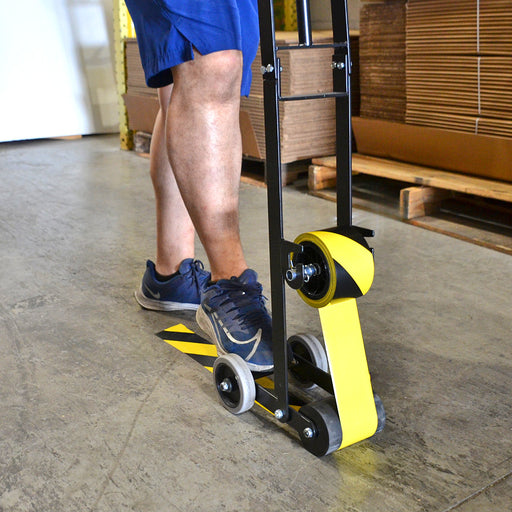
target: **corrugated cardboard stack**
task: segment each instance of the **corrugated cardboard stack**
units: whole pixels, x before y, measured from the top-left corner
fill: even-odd
[[[487,0],[483,2],[476,0],[409,0],[407,12],[407,71],[406,75],[407,97],[406,123],[498,136],[512,137],[512,10],[510,0]]]
[[[286,163],[333,153],[335,149],[335,99],[321,99],[318,100],[280,102],[281,160]],[[333,48],[313,48],[311,49],[289,50],[279,51],[282,69],[281,95],[286,96],[326,92],[332,91],[332,72],[331,65]],[[252,66],[253,80],[250,97],[242,99],[242,111],[241,120],[245,155],[259,159],[264,159],[266,149],[264,123],[263,92],[263,81],[260,69],[261,65],[261,57],[259,51]],[[297,34],[293,32],[276,32],[276,41],[278,45],[292,44],[297,42]],[[315,43],[332,42],[332,31],[313,31],[313,39]],[[355,94],[353,100],[357,101],[359,94]]]
[[[153,129],[154,121],[159,108],[157,89],[147,87],[145,81],[144,73],[141,62],[139,53],[137,40],[133,38],[125,40],[127,76],[126,78],[127,86],[127,93],[123,96],[127,110],[129,127],[131,130],[151,133]]]
[[[125,40],[126,53],[125,54],[126,58],[127,74],[126,80],[127,86],[127,93],[148,96],[146,95],[157,97],[157,90],[153,88],[149,88],[146,86],[144,73],[139,53],[138,44],[136,38],[129,38]]]
[[[405,0],[393,0],[385,2],[363,4],[360,15],[359,61],[360,71],[360,111],[362,117],[376,118],[400,122],[405,122],[406,95],[405,81]]]
[[[316,100],[281,102],[280,109],[282,162],[287,163],[333,153],[335,149],[335,99],[320,99]],[[282,96],[297,95],[332,91],[332,73],[331,64],[333,48],[314,48],[313,49],[285,50],[279,52],[282,68]],[[127,93],[123,96],[128,112],[130,130],[151,133],[158,108],[158,100],[157,91],[146,86],[136,39],[126,39],[127,78]],[[261,160],[265,159],[265,138],[263,96],[263,81],[261,73],[261,56],[259,50],[252,66],[253,80],[250,97],[242,98],[241,121],[244,155]],[[358,63],[356,46],[353,50],[353,82],[352,86],[353,98],[353,110],[358,113]],[[297,32],[276,32],[276,41],[280,45],[297,43]],[[313,36],[314,43],[332,42],[332,31],[314,31]],[[352,38],[353,47],[357,37],[356,33]]]

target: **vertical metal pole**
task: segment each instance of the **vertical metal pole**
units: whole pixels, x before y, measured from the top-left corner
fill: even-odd
[[[347,5],[344,0],[331,0],[333,35],[334,43],[345,43],[346,45],[336,48],[333,57],[333,86],[335,92],[346,92],[348,96],[336,98],[336,150],[337,172],[337,227],[350,227],[352,223],[352,151],[350,82],[351,64]]]
[[[272,328],[274,363],[274,376],[275,390],[277,399],[276,408],[282,411],[283,415],[280,419],[285,422],[288,418],[288,378],[286,340],[286,320],[284,279],[281,262],[283,242],[282,183],[281,168],[280,141],[279,108],[279,81],[280,65],[276,53],[274,17],[272,0],[259,0],[260,46],[261,50],[263,75],[265,131],[266,143],[266,170],[268,209],[272,318]]]
[[[309,0],[296,0],[297,22],[297,26],[299,38],[299,44],[307,46],[312,46],[312,30],[310,9],[310,5]]]
[[[135,37],[135,33],[130,16],[127,10],[124,0],[114,0],[113,4],[114,24],[115,69],[118,99],[119,115],[120,144],[121,148],[126,150],[133,148],[133,135],[128,126],[128,120],[126,108],[123,97],[126,92],[126,79],[125,37]]]

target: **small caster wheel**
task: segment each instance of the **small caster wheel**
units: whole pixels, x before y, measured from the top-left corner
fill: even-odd
[[[254,405],[256,394],[256,389],[254,379],[251,372],[243,359],[239,356],[235,354],[226,354],[218,357],[214,362],[213,371],[214,380],[217,391],[224,407],[232,413],[237,415],[247,411]]]
[[[316,431],[307,428],[303,431],[299,433],[303,446],[311,453],[317,456],[322,456],[327,455],[335,451],[340,447],[342,440],[342,431],[334,397],[330,397],[326,399],[308,404],[300,408],[299,413],[311,420],[315,425]]]
[[[384,407],[382,401],[378,395],[374,393],[374,398],[378,419],[378,423],[377,427],[376,434],[382,432],[385,426],[386,420],[386,415]]]
[[[318,368],[326,372],[328,371],[328,364],[327,355],[323,346],[317,338],[309,334],[298,334],[288,338],[288,343],[294,353],[306,360]],[[290,381],[297,386],[307,391],[314,389],[317,385],[303,376],[299,370],[292,367],[290,369]]]

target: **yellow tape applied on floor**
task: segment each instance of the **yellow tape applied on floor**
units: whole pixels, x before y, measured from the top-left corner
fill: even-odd
[[[157,336],[171,346],[190,357],[204,366],[208,371],[213,373],[213,368],[214,362],[218,355],[217,347],[209,341],[203,338],[182,324],[177,324],[157,333]],[[268,390],[274,390],[274,381],[267,376],[255,377],[256,383]],[[297,410],[301,407],[293,402],[297,400],[295,396],[290,396],[291,402],[289,406]],[[273,416],[274,412],[269,410],[257,401],[255,403],[267,411]]]

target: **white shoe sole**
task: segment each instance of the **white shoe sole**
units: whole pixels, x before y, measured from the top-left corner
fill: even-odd
[[[138,303],[144,308],[149,310],[160,311],[181,311],[185,310],[190,311],[196,311],[199,306],[198,304],[167,301],[163,301],[155,299],[147,298],[143,293],[141,289],[135,291],[135,297]]]

